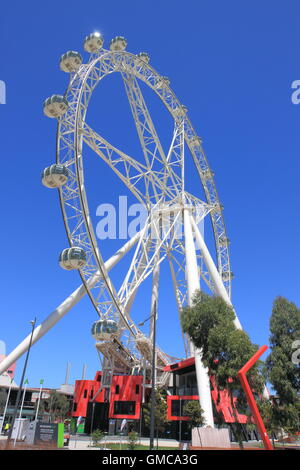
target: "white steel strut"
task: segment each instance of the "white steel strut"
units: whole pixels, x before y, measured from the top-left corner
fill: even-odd
[[[185,239],[186,261],[186,270],[188,294],[188,305],[193,306],[193,297],[198,289],[200,291],[200,286],[199,277],[196,254],[190,218],[188,209],[184,209],[184,223]],[[214,423],[212,405],[210,386],[210,381],[207,368],[205,368],[202,362],[202,353],[198,348],[194,347],[195,364],[199,397],[200,405],[203,410],[205,422],[206,426],[214,427]]]
[[[84,297],[87,292],[85,286],[81,285],[52,312],[43,322],[34,329],[32,340],[32,345],[34,344],[42,337],[57,323]],[[30,333],[0,364],[0,375],[25,353],[29,346],[31,334]],[[107,270],[110,271],[128,252],[137,242],[140,237],[140,232],[139,232],[111,257],[105,264]],[[100,274],[99,272],[89,279],[89,286],[91,287],[100,279]]]

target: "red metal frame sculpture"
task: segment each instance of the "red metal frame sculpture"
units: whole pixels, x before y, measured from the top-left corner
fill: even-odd
[[[259,358],[269,347],[265,345],[260,348],[252,357],[240,370],[238,373],[238,377],[240,381],[246,395],[247,401],[252,412],[255,423],[261,436],[266,450],[273,450],[273,447],[268,436],[267,432],[260,414],[253,394],[251,388],[247,379],[246,374]]]

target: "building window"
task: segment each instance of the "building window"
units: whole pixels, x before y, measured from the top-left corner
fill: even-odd
[[[77,410],[77,403],[74,403],[73,410],[73,412],[76,412]]]
[[[135,388],[135,393],[138,394],[139,394],[139,385],[137,384]]]
[[[119,385],[116,385],[115,390],[115,394],[119,394],[120,393],[120,389]]]
[[[136,404],[134,401],[115,401],[114,404],[114,414],[117,415],[133,415],[135,414],[135,410]]]
[[[185,404],[189,402],[190,401],[195,401],[193,400],[184,400],[186,399],[180,400],[175,400],[175,399],[171,401],[171,416],[178,417],[184,417],[183,411]]]
[[[86,398],[87,398],[87,388],[86,390],[85,388],[83,397]]]

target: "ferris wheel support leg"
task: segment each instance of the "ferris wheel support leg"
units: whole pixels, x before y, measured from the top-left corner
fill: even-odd
[[[186,256],[186,273],[187,279],[188,301],[189,306],[192,306],[193,297],[196,291],[200,289],[200,284],[195,247],[194,243],[191,223],[188,209],[184,209],[183,213],[184,217],[185,252]],[[200,405],[204,412],[205,424],[214,428],[214,424],[210,383],[208,372],[208,369],[204,367],[202,360],[202,353],[200,349],[194,347],[196,375]]]
[[[202,253],[206,266],[213,281],[215,286],[216,292],[228,305],[232,307],[232,304],[228,294],[225,288],[220,275],[213,260],[197,225],[192,215],[190,218],[192,227],[194,231],[197,243]],[[241,323],[235,313],[235,318],[234,323],[237,329],[242,329]]]
[[[32,345],[48,332],[56,323],[68,313],[70,309],[76,305],[84,296],[87,292],[85,286],[81,285],[50,314],[43,322],[34,329],[32,340]],[[28,347],[29,347],[31,334],[30,333],[0,364],[0,375],[6,370],[27,351]],[[110,259],[106,261],[105,266],[108,271],[112,269],[134,245],[140,237],[140,232],[122,246]],[[100,274],[96,273],[88,281],[89,288],[91,288],[100,280]]]

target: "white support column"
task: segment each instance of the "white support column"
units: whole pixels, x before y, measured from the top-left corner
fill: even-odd
[[[217,269],[208,249],[198,227],[193,217],[190,215],[191,224],[195,234],[196,240],[201,251],[207,268],[215,286],[216,292],[230,307],[233,307],[231,301],[222,281],[222,279]],[[235,313],[235,318],[234,323],[237,329],[242,329],[241,323]]]
[[[185,250],[186,256],[186,270],[188,294],[188,302],[189,306],[192,306],[192,300],[193,296],[197,290],[200,290],[200,284],[195,247],[194,243],[191,223],[188,209],[184,209],[183,213],[184,217]],[[211,393],[210,386],[210,381],[207,368],[205,368],[202,362],[202,352],[198,348],[194,348],[195,358],[195,364],[197,381],[200,405],[203,410],[206,426],[214,427]]]
[[[35,328],[32,338],[32,345],[38,341],[43,336],[62,318],[82,299],[87,292],[85,286],[81,285],[48,316],[42,323]],[[31,333],[0,363],[0,375],[6,370],[27,351],[30,341]],[[105,264],[107,271],[111,270],[136,243],[140,236],[140,232],[139,232],[112,256]],[[88,281],[89,288],[92,288],[100,279],[100,274],[96,273]]]

